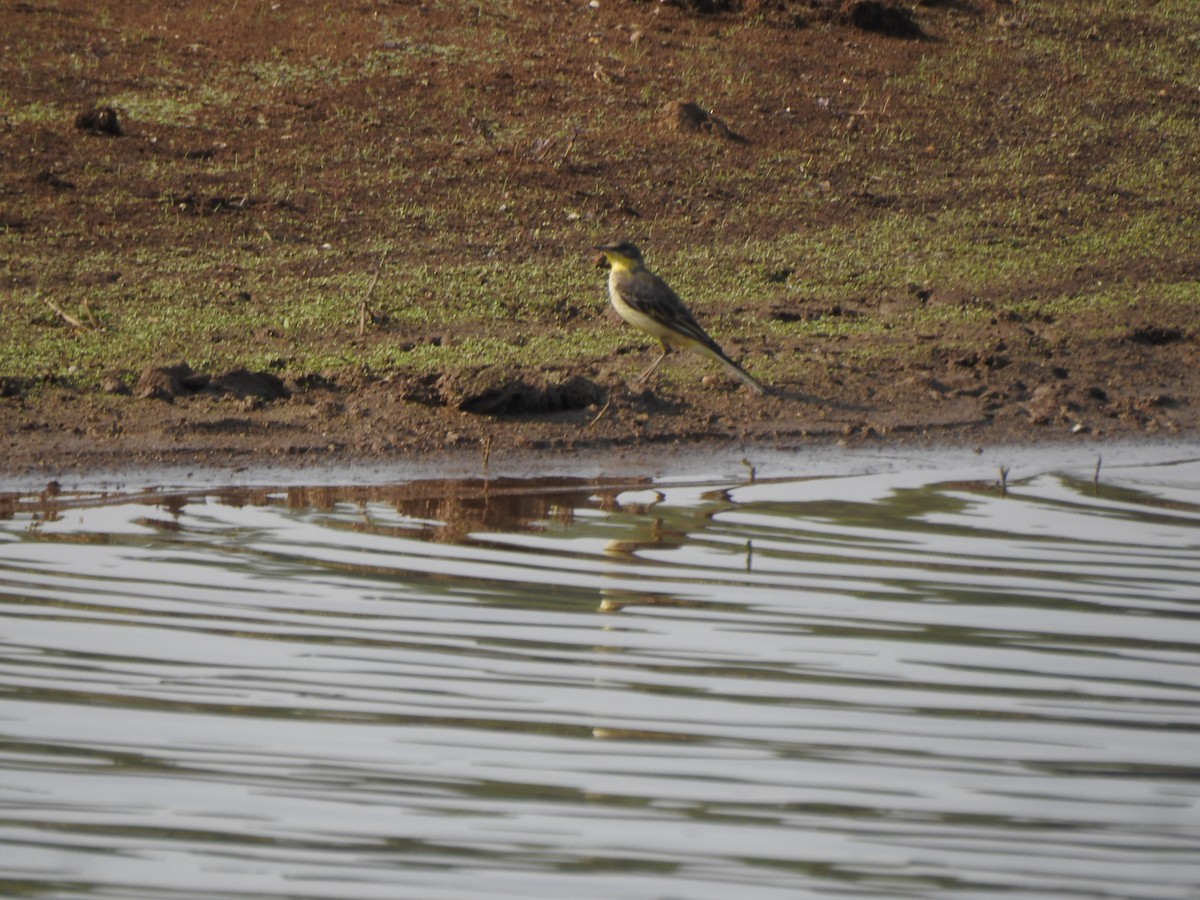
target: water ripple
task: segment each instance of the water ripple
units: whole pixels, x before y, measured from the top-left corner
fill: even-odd
[[[759,481],[560,479],[13,495],[0,502],[0,819],[8,893],[61,897],[690,897],[1196,897],[1200,885],[1200,466],[1194,454],[1104,472],[1045,471],[1001,486],[975,472],[902,471]]]

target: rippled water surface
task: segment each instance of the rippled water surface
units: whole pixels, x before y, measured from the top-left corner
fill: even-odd
[[[1183,447],[1106,461],[1096,483],[1094,450],[1047,465],[1027,450],[1000,490],[995,459],[845,463],[837,472],[729,470],[713,477],[423,480],[302,486],[71,488],[6,495],[0,510],[0,894],[43,897],[618,898],[980,897],[1193,898],[1200,896],[1200,449]]]

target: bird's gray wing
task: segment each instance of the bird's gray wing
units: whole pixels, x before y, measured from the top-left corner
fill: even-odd
[[[724,355],[719,346],[705,331],[682,301],[662,279],[650,272],[643,271],[634,273],[620,284],[622,299],[630,306],[651,318],[715,351],[719,354]]]

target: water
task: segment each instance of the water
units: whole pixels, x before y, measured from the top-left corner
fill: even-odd
[[[668,898],[943,897],[1193,898],[1200,895],[1200,447],[1110,449],[1096,485],[1094,450],[903,458],[847,454],[806,463],[777,458],[756,474],[733,461],[715,475],[430,481],[344,474],[322,487],[272,487],[263,476],[173,475],[183,488],[86,483],[48,492],[15,491],[0,503],[0,894],[63,898]],[[998,463],[1013,463],[1006,494],[996,484]]]

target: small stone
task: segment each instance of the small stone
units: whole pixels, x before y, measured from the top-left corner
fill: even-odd
[[[102,391],[109,394],[126,395],[130,393],[129,388],[119,376],[115,374],[107,374],[101,378],[100,386]]]

